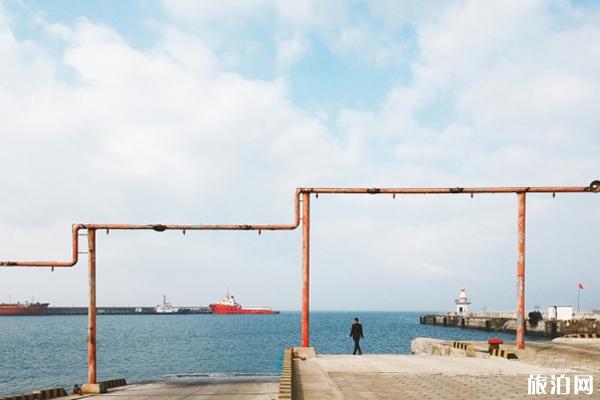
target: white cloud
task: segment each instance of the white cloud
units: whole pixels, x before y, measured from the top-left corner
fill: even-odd
[[[288,37],[276,37],[275,41],[276,41],[277,48],[276,63],[279,69],[284,69],[295,63],[309,48],[309,43],[302,35],[292,35]]]
[[[408,84],[393,88],[378,111],[343,113],[341,122],[356,137],[365,136],[362,142],[395,147],[398,162],[420,158],[431,164],[436,162],[462,165],[461,171],[471,178],[480,172],[486,172],[480,178],[504,182],[516,178],[544,182],[548,174],[563,182],[582,179],[587,180],[598,147],[595,118],[599,106],[593,97],[600,83],[597,73],[599,57],[596,43],[588,38],[598,36],[598,26],[587,20],[563,30],[556,30],[552,16],[541,2],[515,2],[496,8],[476,2],[466,2],[452,5],[417,25],[419,55],[413,62],[414,79]],[[497,165],[493,170],[482,170],[482,163]],[[449,136],[448,129],[468,135]],[[519,148],[520,156],[512,157]]]
[[[341,1],[316,1],[312,0],[288,1],[254,0],[250,2],[244,2],[242,6],[237,6],[228,1],[183,2],[176,0],[166,0],[162,2],[163,7],[173,20],[208,38],[215,49],[229,49],[230,53],[241,53],[240,42],[247,40],[248,32],[243,30],[255,22],[274,30],[273,41],[276,48],[274,63],[279,70],[283,70],[299,60],[309,48],[311,35],[319,37],[332,51],[349,59],[356,57],[376,65],[396,65],[406,62],[406,46],[402,43],[396,43],[393,33],[398,29],[398,25],[390,26],[389,31],[383,29],[377,32],[371,32],[373,26],[360,22],[369,17],[386,18],[377,7],[366,7],[370,14],[351,15],[348,3]]]

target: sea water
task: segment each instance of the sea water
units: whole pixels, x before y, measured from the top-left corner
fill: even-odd
[[[300,345],[300,312],[284,312],[274,315],[217,315],[195,314],[171,315],[98,315],[97,320],[98,380],[124,377],[130,382],[159,379],[175,375],[259,375],[279,373],[284,348]],[[87,316],[41,316],[37,317],[0,317],[0,396],[29,392],[33,389],[60,386],[68,389],[87,380]],[[316,347],[319,353],[335,354],[352,353],[353,341],[348,337],[354,316],[359,317],[362,323],[365,337],[361,344],[364,353],[410,354],[410,342],[417,337],[429,337],[453,340],[485,340],[492,336],[514,341],[514,335],[419,324],[419,312],[312,312],[310,321],[311,345]]]

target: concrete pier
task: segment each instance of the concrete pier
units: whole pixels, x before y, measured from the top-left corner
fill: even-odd
[[[208,307],[194,306],[185,306],[177,307],[180,311],[172,313],[156,313],[156,307],[136,306],[138,307],[97,307],[97,314],[100,315],[174,315],[197,314],[211,314],[212,310]],[[88,315],[88,307],[48,307],[44,315]]]
[[[527,350],[516,350],[514,344],[508,344],[505,348],[519,353],[519,360],[509,360],[498,357],[476,357],[466,356],[466,352],[455,352],[453,356],[411,355],[323,355],[304,360],[294,359],[294,400],[311,399],[467,399],[525,399],[533,397],[527,393],[530,374],[539,374],[546,377],[564,375],[572,379],[577,374],[594,376],[594,394],[582,395],[581,398],[600,398],[599,374],[600,370],[600,340],[594,343],[574,342],[569,344],[548,342],[527,343]],[[550,393],[550,384],[548,384],[548,396],[537,395],[533,398],[555,398]],[[475,347],[486,347],[486,342],[468,342]],[[580,398],[575,396],[558,396],[569,398]],[[451,347],[451,341],[444,345]],[[436,345],[444,341],[435,341]]]
[[[84,399],[105,400],[140,400],[144,399],[163,400],[179,400],[183,399],[190,400],[273,400],[278,398],[279,383],[277,377],[267,378],[248,377],[244,378],[237,377],[229,379],[199,378],[186,378],[170,379],[163,381],[141,384],[134,384],[109,390],[109,392],[104,394],[80,396],[69,396],[69,398],[60,398],[67,400]]]
[[[365,355],[361,356],[343,355],[323,355],[311,360],[295,361],[297,374],[294,384],[294,399],[304,400],[363,399],[478,399],[484,398],[493,399],[527,398],[527,379],[530,373],[549,374],[557,374],[564,371],[556,369],[530,365],[498,358],[485,359],[461,357],[442,357],[422,355],[417,356],[401,355]]]
[[[503,315],[500,313],[472,313],[468,315],[460,315],[450,313],[446,314],[425,314],[420,316],[420,324],[433,325],[490,331],[494,331],[510,333],[515,333],[516,329],[516,319],[514,315]],[[563,321],[545,320],[541,320],[534,323],[526,320],[526,335],[553,338],[569,334],[585,334],[600,333],[600,320],[593,318],[583,318]]]

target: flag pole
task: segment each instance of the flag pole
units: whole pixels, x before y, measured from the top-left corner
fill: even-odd
[[[584,287],[582,282],[579,282],[578,284],[578,288],[577,305],[577,313],[579,313],[580,309],[580,295],[581,291]]]

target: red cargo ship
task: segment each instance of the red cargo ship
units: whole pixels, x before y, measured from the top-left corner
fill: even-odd
[[[280,311],[273,311],[270,307],[250,308],[245,308],[235,300],[234,296],[227,291],[224,298],[215,303],[208,305],[214,314],[278,314]]]
[[[31,303],[27,302],[25,303],[0,303],[0,316],[36,316],[45,314],[49,303]]]

